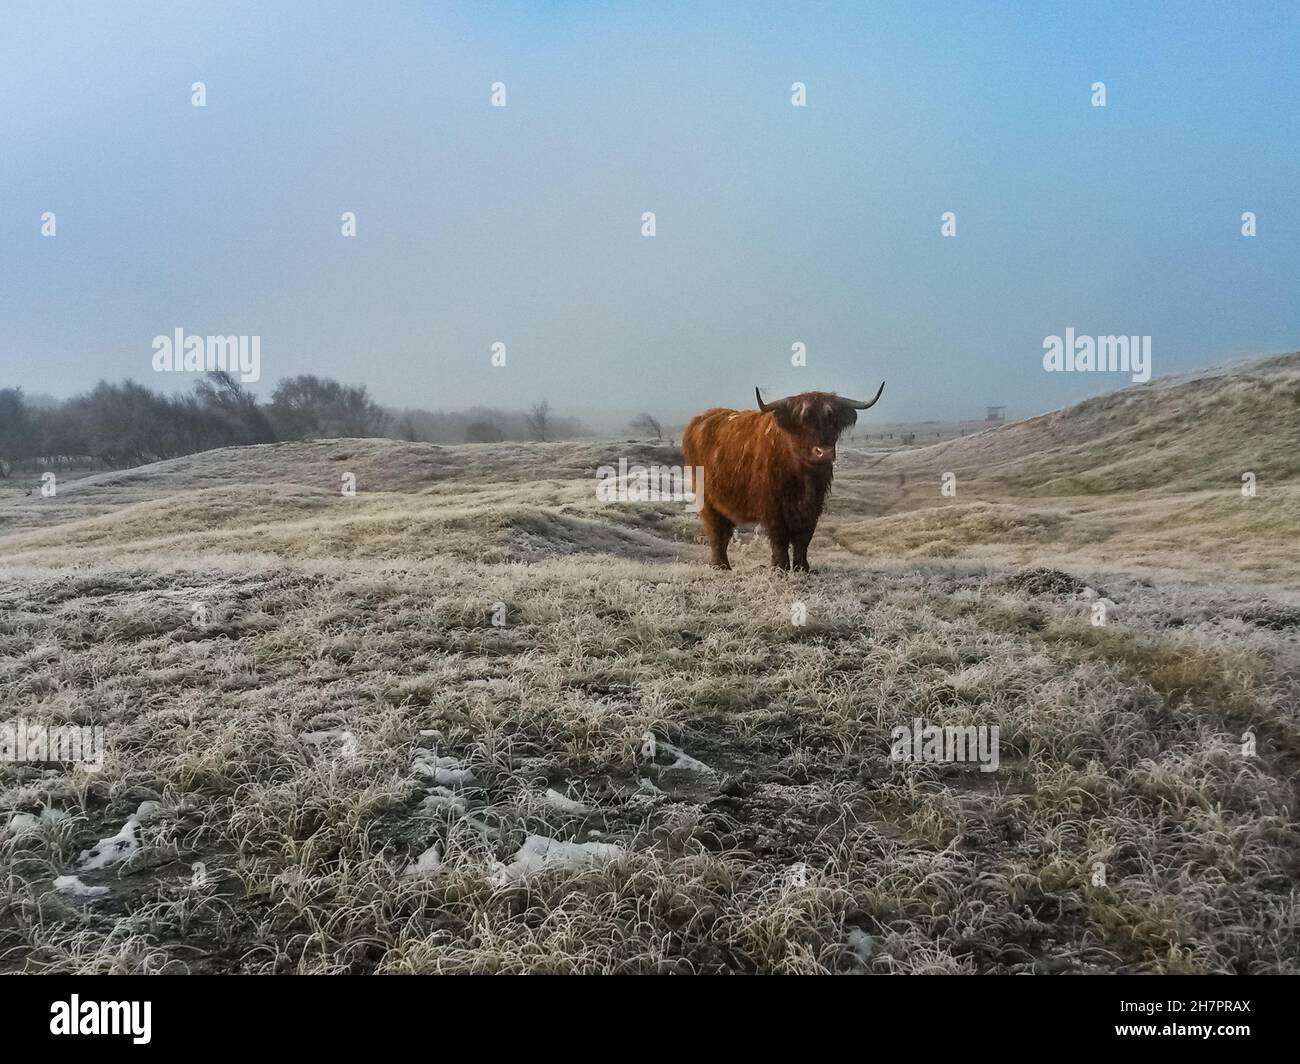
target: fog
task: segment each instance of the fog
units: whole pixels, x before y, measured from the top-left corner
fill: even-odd
[[[1065,333],[1149,337],[1154,377],[1230,358],[1296,348],[1300,327],[1294,175],[1300,167],[1296,19],[1283,8],[1197,9],[1195,33],[1176,33],[1162,9],[1092,4],[1086,11],[859,5],[699,5],[385,5],[365,10],[319,2],[270,13],[252,4],[13,4],[0,17],[0,386],[67,397],[104,379],[181,392],[196,375],[153,370],[153,338],[174,333],[260,338],[260,379],[247,387],[265,399],[279,379],[307,373],[363,385],[386,407],[524,409],[539,401],[609,432],[643,409],[678,424],[696,410],[814,388],[862,395],[889,381],[874,419],[971,418],[996,402],[1018,418],[1131,383],[1128,374],[1043,372],[1044,338]]]

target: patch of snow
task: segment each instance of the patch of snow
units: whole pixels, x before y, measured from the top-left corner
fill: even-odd
[[[430,794],[425,797],[417,808],[417,815],[440,815],[448,813],[458,816],[463,816],[466,812],[468,807],[466,801],[462,795],[444,786],[436,786]]]
[[[493,878],[500,886],[518,883],[530,876],[546,870],[584,868],[621,858],[626,852],[618,845],[596,842],[580,843],[564,842],[543,836],[529,835],[510,865],[498,864]]]
[[[583,803],[570,798],[553,789],[548,788],[543,798],[547,804],[561,811],[574,814],[587,814],[590,808]]]
[[[137,823],[142,824],[147,823],[154,819],[158,814],[160,806],[158,802],[154,801],[145,801],[140,804],[134,816]]]
[[[140,846],[137,836],[138,819],[136,815],[132,815],[116,835],[99,841],[91,848],[81,853],[78,867],[82,870],[97,870],[128,860],[139,850]]]
[[[304,742],[318,747],[328,743],[337,742],[339,746],[339,756],[347,758],[355,757],[358,752],[358,742],[354,734],[350,730],[342,729],[332,729],[307,733],[299,737]]]
[[[712,774],[715,774],[715,770],[705,764],[690,756],[680,749],[660,739],[658,746],[670,755],[676,755],[676,760],[667,768]]]
[[[808,868],[806,862],[798,862],[783,870],[781,877],[781,882],[784,887],[802,888],[807,886],[807,872]]]
[[[65,875],[56,878],[53,882],[54,888],[60,892],[77,897],[99,897],[109,893],[109,888],[102,886],[91,886],[83,883],[78,876]]]
[[[862,965],[866,965],[872,955],[874,944],[872,937],[859,928],[854,928],[849,934],[846,945],[848,949]]]
[[[474,814],[470,814],[463,817],[464,822],[485,836],[492,838],[498,837],[500,833],[498,828],[494,827],[481,817]]]
[[[37,816],[29,813],[17,813],[13,814],[4,829],[5,833],[21,833],[35,830],[43,824],[57,823],[68,816],[68,811],[45,806]]]
[[[405,878],[414,878],[436,874],[442,867],[440,851],[438,845],[434,844],[426,850],[402,872]]]
[[[15,813],[10,819],[6,828],[6,832],[19,833],[35,830],[39,824],[37,817],[29,813]]]
[[[414,771],[433,779],[435,783],[445,786],[456,786],[474,783],[474,777],[470,769],[464,768],[461,762],[455,758],[435,755],[431,750],[417,747],[412,767]]]

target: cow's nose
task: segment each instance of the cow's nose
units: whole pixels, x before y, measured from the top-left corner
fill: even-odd
[[[835,457],[835,447],[831,447],[813,446],[812,451],[813,457],[819,461],[834,461]]]

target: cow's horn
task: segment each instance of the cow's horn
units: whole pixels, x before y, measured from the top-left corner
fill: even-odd
[[[884,382],[882,382],[880,388],[873,399],[867,402],[862,402],[846,399],[842,400],[846,405],[855,410],[864,410],[869,408],[877,402],[883,392]]]
[[[756,385],[755,392],[760,412],[766,412],[770,409],[770,405],[764,403],[759,389]]]

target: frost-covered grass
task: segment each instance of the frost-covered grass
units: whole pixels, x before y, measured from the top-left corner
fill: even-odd
[[[1079,535],[1078,514],[1034,521],[1011,553],[1005,520],[947,526],[954,550],[891,548],[902,537],[926,535],[925,513],[873,519],[874,487],[850,474],[837,481],[833,513],[812,544],[813,575],[770,572],[763,543],[744,537],[726,574],[703,567],[695,519],[672,505],[605,507],[594,502],[594,465],[638,452],[625,444],[434,448],[372,440],[223,451],[75,483],[47,507],[27,497],[0,506],[0,719],[107,726],[102,770],[0,762],[0,971],[511,972],[633,971],[848,972],[1300,972],[1298,773],[1300,769],[1300,599],[1287,586],[1168,570],[1120,536],[1098,561],[1062,549]],[[1000,768],[890,761],[892,728],[911,721],[1000,728]],[[1271,549],[1271,533],[1234,513],[1241,538],[1218,560],[1241,573]],[[1217,526],[1190,503],[1178,530],[1183,545],[1212,543]],[[345,500],[334,487],[340,467],[357,466],[359,496]],[[1105,599],[1108,623],[1093,626],[1093,606]]]
[[[1290,971],[1297,966],[1295,769],[1300,764],[1294,629],[1244,621],[1260,604],[1214,589],[1148,587],[1116,577],[1104,586],[1116,609],[1106,629],[1092,627],[1085,599],[979,567],[834,564],[809,577],[783,577],[752,565],[727,575],[690,564],[570,556],[531,566],[438,560],[398,567],[371,561],[22,573],[3,584],[0,685],[5,705],[34,721],[107,723],[110,746],[101,772],[0,766],[0,823],[23,818],[0,842],[0,949],[5,970],[432,971],[987,971],[991,970]],[[1002,766],[990,775],[971,765],[911,765],[888,760],[891,727],[918,716],[937,723],[999,725]],[[197,628],[176,595],[212,590],[208,629]],[[102,866],[95,856],[127,826],[140,848]],[[1256,734],[1256,757],[1241,755],[1243,732]],[[791,624],[793,603],[806,605],[807,624]],[[495,604],[506,604],[506,625],[492,626]]]
[[[1238,579],[1300,591],[1300,433],[1300,353],[1296,353],[1168,379],[1098,397],[1060,411],[930,446],[880,451],[846,448],[836,473],[836,507],[824,524],[825,535],[864,559],[935,558],[1118,568],[1145,575],[1207,574],[1224,582]],[[1255,494],[1243,495],[1244,478]]]

